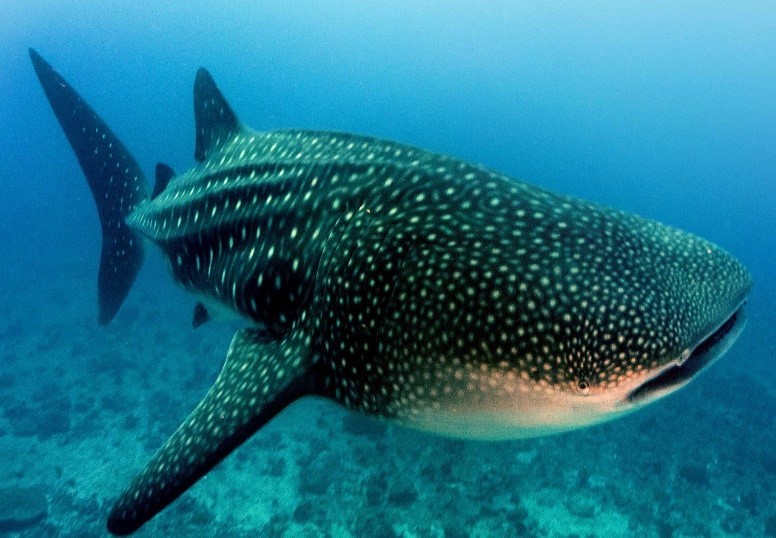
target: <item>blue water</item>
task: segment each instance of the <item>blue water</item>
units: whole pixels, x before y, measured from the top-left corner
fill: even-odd
[[[296,403],[142,531],[142,535],[239,536],[745,536],[776,535],[776,55],[776,5],[770,2],[651,3],[637,8],[623,2],[544,5],[515,2],[269,2],[264,4],[197,1],[184,7],[162,0],[139,8],[128,2],[21,1],[5,4],[0,24],[0,416],[0,515],[0,534],[100,536],[110,503],[203,394],[220,368],[234,325],[216,325],[190,330],[192,300],[173,286],[157,256],[152,256],[117,319],[105,329],[96,325],[96,277],[100,239],[96,211],[78,165],[35,78],[26,49],[32,46],[56,67],[113,128],[149,174],[159,159],[182,171],[193,164],[194,130],[191,89],[196,68],[207,66],[243,122],[257,129],[310,128],[366,133],[452,154],[545,187],[631,211],[699,234],[725,247],[745,263],[754,277],[747,329],[727,356],[687,388],[641,412],[609,424],[549,438],[489,444],[452,441],[355,418],[330,405],[313,401]]]

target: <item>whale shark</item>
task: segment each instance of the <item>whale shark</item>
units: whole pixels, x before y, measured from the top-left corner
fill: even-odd
[[[732,255],[704,239],[642,217],[551,192],[457,158],[382,139],[340,132],[293,130],[258,132],[241,123],[208,72],[200,68],[194,84],[195,166],[179,175],[163,163],[157,164],[154,188],[149,188],[141,167],[105,122],[39,54],[30,49],[34,70],[82,169],[95,200],[102,229],[102,247],[97,285],[99,324],[110,323],[127,296],[150,244],[159,249],[175,281],[196,297],[192,325],[205,324],[218,309],[236,313],[246,324],[233,337],[221,372],[202,400],[121,494],[107,517],[107,529],[114,534],[131,534],[167,506],[294,400],[307,396],[328,398],[353,411],[437,434],[468,439],[514,439],[554,433],[603,422],[636,410],[681,388],[729,349],[745,325],[744,306],[752,284],[749,273]]]

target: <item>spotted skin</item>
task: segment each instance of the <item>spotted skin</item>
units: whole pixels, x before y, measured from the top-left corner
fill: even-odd
[[[200,69],[195,80],[196,166],[177,176],[163,167],[152,197],[144,196],[108,218],[160,248],[176,281],[199,297],[193,325],[206,321],[211,311],[225,308],[242,316],[251,326],[236,334],[214,387],[120,497],[109,516],[108,529],[117,534],[133,533],[292,401],[307,394],[328,397],[353,410],[445,435],[484,439],[526,437],[592,424],[629,412],[681,386],[728,348],[743,326],[742,307],[751,285],[748,273],[732,256],[705,240],[640,217],[552,193],[457,159],[384,140],[343,133],[303,131],[256,132],[241,124],[207,72]],[[77,155],[96,142],[94,136],[79,138],[80,128],[102,121],[48,65],[32,52],[37,73]],[[99,205],[111,206],[134,182],[104,197],[103,177],[89,177],[95,167],[81,162]],[[107,144],[119,144],[108,130]]]
[[[321,306],[315,317],[331,372],[333,398],[347,406],[446,434],[480,438],[519,437],[601,420],[574,408],[584,422],[577,423],[564,414],[553,428],[547,409],[519,414],[527,393],[567,394],[584,397],[616,390],[659,368],[708,335],[740,305],[749,287],[749,276],[737,261],[707,241],[649,220],[558,195],[447,158],[429,155],[422,177],[431,178],[416,195],[411,193],[382,207],[379,200],[364,203],[330,258],[320,290]],[[455,416],[494,411],[503,409],[510,417],[480,417],[484,424],[454,423]],[[492,422],[507,420],[514,427],[505,429]]]

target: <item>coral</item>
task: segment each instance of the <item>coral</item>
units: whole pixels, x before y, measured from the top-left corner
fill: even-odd
[[[285,474],[286,470],[286,463],[284,459],[279,457],[271,456],[264,462],[264,473],[269,476],[276,477],[281,477]]]
[[[384,515],[379,514],[373,514],[356,522],[352,531],[355,536],[366,538],[394,538],[398,536],[390,523]]]
[[[45,490],[40,486],[32,487],[6,487],[0,489],[0,533],[16,532],[24,530],[40,522],[45,518],[47,511],[47,502]]]
[[[56,396],[33,408],[25,402],[19,401],[7,407],[4,412],[5,417],[9,420],[9,424],[14,435],[21,436],[36,436],[41,440],[46,440],[52,436],[68,432],[71,424],[71,405],[69,399]]]
[[[702,487],[708,487],[710,484],[710,477],[707,468],[701,465],[693,463],[683,464],[679,469],[679,475],[691,484]]]
[[[575,492],[565,498],[564,505],[571,514],[577,517],[584,518],[591,518],[595,516],[599,509],[599,504],[595,499],[591,498],[587,492],[583,491]]]
[[[776,514],[775,514],[768,517],[765,522],[764,531],[764,535],[768,537],[776,537]]]

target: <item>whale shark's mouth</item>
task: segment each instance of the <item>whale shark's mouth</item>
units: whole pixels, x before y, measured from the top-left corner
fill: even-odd
[[[628,393],[626,401],[631,404],[651,400],[668,393],[684,385],[702,370],[726,352],[741,332],[746,322],[743,302],[721,325],[698,343],[689,353],[685,353],[681,359],[673,363]]]

